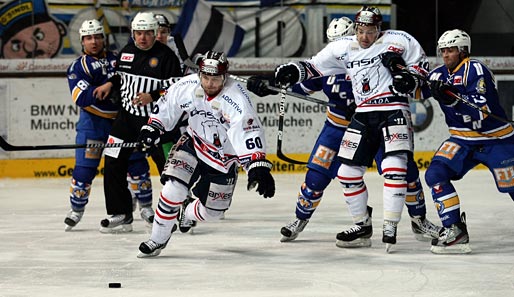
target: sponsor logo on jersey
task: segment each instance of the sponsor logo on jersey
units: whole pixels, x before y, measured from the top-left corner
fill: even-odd
[[[453,84],[456,85],[461,85],[463,84],[463,80],[462,76],[455,76],[454,81],[453,79]]]
[[[314,156],[311,161],[312,163],[320,166],[328,170],[330,166],[335,156],[336,156],[337,152],[328,147],[327,147],[323,145],[319,145]]]
[[[232,198],[233,193],[223,193],[211,191],[209,191],[208,196],[212,198],[214,200],[220,200],[218,199],[224,200],[228,200]]]
[[[447,141],[445,141],[440,147],[438,151],[436,152],[435,156],[437,157],[441,157],[449,159],[453,159],[458,151],[460,150],[461,146],[453,142]]]
[[[409,139],[409,135],[406,133],[393,133],[395,134],[386,135],[384,138],[384,140],[389,142],[390,143],[396,141],[400,141],[407,140]]]
[[[402,54],[404,50],[403,48],[399,48],[392,45],[390,45],[387,49],[387,51],[392,52],[393,52],[397,53],[401,55]]]
[[[186,171],[191,174],[194,172],[194,167],[193,167],[185,161],[179,160],[172,158],[170,161],[170,165],[172,165],[174,169],[175,168],[183,169]]]
[[[494,175],[497,182],[499,188],[509,188],[514,187],[514,168],[513,166],[509,166],[507,167],[494,169]]]
[[[150,59],[149,62],[149,66],[152,68],[154,68],[158,66],[159,62],[158,58],[154,57]]]
[[[121,58],[120,56],[120,61],[128,62],[132,62],[134,59],[134,54],[126,53],[122,53]]]
[[[341,146],[347,148],[356,149],[358,147],[358,143],[354,142],[351,142],[353,141],[347,139],[343,139],[341,143]]]

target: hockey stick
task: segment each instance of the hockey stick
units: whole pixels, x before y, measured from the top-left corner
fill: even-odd
[[[140,146],[140,143],[99,143],[79,144],[57,145],[40,145],[20,146],[12,145],[7,142],[4,138],[0,136],[0,146],[3,150],[8,151],[21,151],[44,150],[50,150],[69,149],[92,148],[136,148]]]
[[[96,13],[96,17],[99,22],[101,22],[104,28],[104,32],[108,40],[108,42],[109,50],[113,51],[118,50],[121,48],[112,32],[106,16],[105,15],[102,7],[100,3],[100,0],[94,0],[94,5]]]
[[[308,96],[303,95],[293,92],[289,91],[285,89],[276,87],[274,86],[268,85],[267,88],[271,90],[276,91],[280,93],[284,92],[288,95],[294,97],[304,100],[323,105],[331,107],[336,107],[336,105],[332,103],[331,103]],[[230,75],[230,78],[237,80],[246,84],[248,80],[242,77],[241,77],[234,75]]]
[[[502,117],[496,115],[487,110],[483,109],[477,105],[452,92],[448,90],[443,91],[448,95],[461,102],[478,111],[499,121],[506,123],[514,123],[514,121],[506,119]],[[429,83],[429,79],[424,76],[421,75],[410,70],[406,67],[399,64],[397,64],[397,67],[403,71],[425,82],[425,83]]]
[[[277,157],[284,161],[294,164],[302,165],[309,164],[307,163],[302,161],[298,161],[290,158],[285,155],[282,151],[282,145],[284,126],[285,105],[286,95],[286,91],[285,87],[280,89],[280,93],[281,97],[279,108],[279,121],[278,125],[277,144]]]

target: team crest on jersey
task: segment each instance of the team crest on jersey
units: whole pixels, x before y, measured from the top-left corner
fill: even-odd
[[[486,84],[484,78],[480,78],[478,82],[477,81],[476,89],[477,93],[481,94],[485,94],[486,92]]]
[[[153,68],[157,67],[157,66],[159,62],[158,58],[154,57],[150,59],[149,62],[149,66]]]
[[[378,66],[374,66],[376,67],[365,68],[356,73],[356,79],[360,84],[360,85],[357,89],[357,91],[360,95],[365,96],[372,94],[374,92],[378,85],[378,79],[379,75],[371,75],[371,72],[376,71],[378,72],[379,70]]]
[[[134,54],[128,53],[122,53],[121,58],[120,56],[120,61],[128,62],[132,62],[134,59]]]

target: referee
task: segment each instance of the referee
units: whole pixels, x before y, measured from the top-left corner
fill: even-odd
[[[179,60],[175,54],[168,46],[156,41],[158,23],[153,13],[149,12],[140,12],[134,18],[131,24],[132,38],[134,42],[130,41],[121,51],[117,60],[116,73],[107,83],[102,86],[100,91],[102,96],[113,91],[119,91],[122,107],[113,125],[109,138],[109,142],[136,142],[141,128],[147,121],[156,101],[160,98],[160,92],[170,86],[175,78],[182,76]],[[144,153],[140,152],[133,153],[133,149],[127,148],[105,149],[104,190],[107,214],[111,216],[101,221],[100,233],[132,232],[133,208],[131,192],[128,188],[128,179],[132,190],[138,199],[142,218],[149,223],[153,222],[153,217],[151,185],[148,162]],[[156,149],[151,152],[152,157],[160,173],[164,169],[165,158],[162,149]],[[135,176],[127,175],[130,160],[131,172],[140,172]]]

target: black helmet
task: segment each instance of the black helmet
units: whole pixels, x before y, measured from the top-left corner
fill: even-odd
[[[161,27],[165,27],[170,28],[170,23],[166,17],[165,15],[161,14],[155,14],[155,18],[157,21],[159,26]]]

